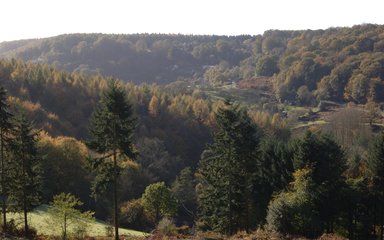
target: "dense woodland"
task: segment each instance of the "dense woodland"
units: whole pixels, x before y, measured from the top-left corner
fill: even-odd
[[[74,199],[69,194],[77,197],[83,204],[80,209],[93,211],[96,218],[117,223],[121,226],[149,232],[167,225],[169,235],[181,230],[186,235],[198,235],[209,238],[228,236],[244,231],[250,233],[258,229],[266,234],[280,234],[281,239],[287,236],[317,237],[325,233],[333,233],[353,239],[383,239],[384,213],[384,136],[381,130],[381,105],[383,98],[384,26],[361,25],[350,28],[333,28],[325,30],[289,31],[270,30],[259,36],[236,36],[131,35],[74,34],[45,39],[0,43],[0,56],[12,58],[0,60],[1,102],[0,106],[1,176],[1,194],[4,206],[13,211],[28,212],[38,205]],[[316,106],[323,112],[324,99],[341,106],[325,124],[302,127],[290,108]],[[227,87],[238,89],[238,85],[245,88],[228,98],[222,94]],[[257,86],[261,77],[271,86],[266,88]],[[30,169],[23,172],[27,162]],[[242,101],[251,95],[253,100]]]
[[[382,100],[382,95],[377,93],[382,92],[384,38],[382,25],[356,25],[351,28],[331,28],[323,30],[289,31],[269,30],[262,35],[252,36],[209,36],[150,34],[121,35],[85,34],[63,35],[47,39],[25,40],[0,43],[0,56],[21,59],[38,63],[47,63],[65,70],[86,73],[99,73],[105,76],[115,76],[126,81],[164,84],[180,80],[218,85],[250,79],[256,76],[273,76],[272,80],[277,97],[280,101],[297,102],[301,104],[312,104],[318,100],[352,101],[362,104],[371,99]]]

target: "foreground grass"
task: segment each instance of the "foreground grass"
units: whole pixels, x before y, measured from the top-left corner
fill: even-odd
[[[28,213],[28,217],[29,225],[35,228],[39,235],[59,236],[61,233],[61,229],[59,225],[53,221],[48,213],[47,214],[48,207],[47,205],[43,205],[37,208],[32,212]],[[100,221],[93,221],[95,222],[90,222],[87,228],[87,235],[92,237],[101,236],[106,236],[106,229],[108,225],[104,222]],[[127,229],[119,228],[119,235],[129,235],[133,237],[144,237],[149,235],[143,232],[132,230]],[[23,227],[24,220],[22,214],[16,213],[8,213],[8,219],[14,219],[17,227]],[[68,228],[71,233],[75,226],[72,225]]]

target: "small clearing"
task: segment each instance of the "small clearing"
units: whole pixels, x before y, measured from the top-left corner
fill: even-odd
[[[28,217],[29,225],[35,228],[39,235],[60,236],[61,232],[61,229],[59,225],[54,223],[47,211],[49,206],[43,205],[34,210],[32,213],[28,213]],[[90,222],[87,228],[87,235],[93,237],[102,236],[106,236],[106,230],[109,224],[99,220],[95,220],[97,221]],[[149,235],[143,232],[127,229],[119,228],[119,235],[128,235],[134,237],[144,237]],[[23,227],[23,215],[18,213],[8,213],[8,219],[14,219],[15,223],[17,227]],[[69,232],[71,232],[75,226],[71,225],[69,228]]]

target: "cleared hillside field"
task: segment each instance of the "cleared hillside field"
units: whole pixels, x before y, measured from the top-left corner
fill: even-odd
[[[30,226],[34,227],[39,235],[60,236],[61,232],[60,224],[55,224],[48,213],[47,214],[48,206],[46,205],[42,205],[34,210],[34,211],[28,214],[28,220]],[[93,237],[102,236],[106,236],[106,229],[108,224],[102,221],[97,220],[93,222],[89,222],[88,226],[86,230],[86,235]],[[119,232],[120,235],[128,235],[134,237],[144,237],[149,235],[143,232],[121,228],[120,227]],[[24,220],[22,214],[16,213],[8,213],[8,219],[14,219],[16,226],[21,227],[23,226],[23,222]],[[69,234],[73,232],[75,226],[70,224],[69,229]]]

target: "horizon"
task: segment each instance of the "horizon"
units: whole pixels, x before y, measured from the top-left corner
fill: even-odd
[[[128,2],[123,0],[96,0],[92,2],[72,0],[52,2],[48,0],[38,0],[34,1],[22,0],[6,0],[0,4],[5,11],[0,15],[0,21],[4,23],[0,35],[0,42],[30,39],[39,39],[66,34],[85,33],[120,34],[171,34],[194,35],[222,35],[227,36],[250,35],[258,35],[270,30],[311,30],[326,29],[334,27],[350,27],[363,24],[384,24],[384,15],[380,12],[384,8],[384,3],[379,0],[366,0],[363,4],[356,0],[345,2],[326,0],[320,3],[312,4],[304,0],[294,0],[290,1],[274,0],[256,2],[251,0],[236,0],[211,1],[197,0],[191,2],[176,0],[132,0]]]
[[[364,25],[375,25],[379,26],[384,25],[384,24],[368,23],[359,23],[361,24],[356,24],[349,26],[331,26],[326,28],[312,29],[267,29],[260,33],[256,34],[246,34],[248,33],[240,34],[229,35],[225,34],[206,34],[184,33],[173,33],[151,32],[147,32],[125,33],[119,33],[91,32],[75,32],[61,33],[56,35],[39,37],[25,38],[9,40],[0,41],[0,43],[17,41],[30,40],[35,40],[53,38],[65,35],[97,34],[106,35],[139,35],[143,34],[154,35],[174,35],[197,36],[225,36],[229,37],[244,36],[248,36],[246,35],[253,36],[262,35],[266,32],[271,31],[308,31],[306,30],[314,31],[325,30],[333,28],[351,28],[355,26]]]
[[[384,25],[384,24],[368,23],[362,23],[358,24],[354,24],[350,26],[331,26],[326,28],[308,29],[267,29],[260,33],[254,34],[250,34],[246,33],[227,35],[229,34],[220,34],[190,33],[158,32],[138,32],[126,33],[120,32],[122,33],[108,32],[71,32],[61,33],[54,35],[38,37],[25,38],[9,40],[1,41],[2,42],[10,42],[15,41],[32,40],[54,38],[59,36],[68,35],[96,34],[107,35],[139,35],[143,34],[152,35],[168,35],[201,36],[224,36],[228,37],[245,36],[250,35],[248,36],[253,36],[262,35],[266,32],[271,31],[308,31],[306,30],[314,31],[318,31],[336,28],[351,28],[355,26],[370,25],[375,25],[380,26]]]

